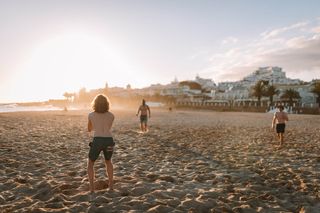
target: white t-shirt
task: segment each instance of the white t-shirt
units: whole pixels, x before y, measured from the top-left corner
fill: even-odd
[[[111,129],[114,119],[114,115],[110,112],[103,113],[91,112],[90,114],[89,112],[88,119],[91,121],[94,133],[94,137],[112,137],[112,134]]]

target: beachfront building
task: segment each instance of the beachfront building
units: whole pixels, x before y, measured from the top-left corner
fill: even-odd
[[[293,79],[287,78],[285,72],[282,71],[282,68],[278,67],[260,67],[260,68],[251,74],[243,78],[242,82],[248,85],[254,85],[257,81],[261,80],[270,82],[270,84],[288,84],[286,85],[298,84],[302,82],[301,80],[297,79]]]
[[[154,84],[150,86],[145,88],[139,89],[135,89],[134,92],[136,95],[143,96],[153,96],[159,94],[161,94],[161,91],[167,86],[159,84],[158,84]]]
[[[286,77],[286,73],[279,67],[260,67],[252,73],[246,76],[241,80],[233,82],[221,82],[217,84],[210,79],[201,78],[198,74],[194,80],[179,81],[176,79],[169,84],[165,85],[159,84],[155,84],[145,88],[139,89],[135,89],[130,86],[126,88],[114,87],[109,88],[108,86],[98,91],[93,91],[93,93],[103,92],[105,91],[113,97],[126,98],[144,97],[144,96],[157,98],[160,97],[170,98],[172,102],[187,104],[196,104],[214,106],[218,104],[225,106],[258,106],[257,102],[257,98],[252,96],[252,88],[257,82],[261,80],[269,82],[269,85],[275,86],[280,93],[274,96],[273,101],[276,103],[285,103],[285,100],[281,100],[281,96],[287,89],[292,89],[298,92],[301,97],[301,99],[295,101],[294,105],[305,107],[313,107],[317,106],[316,101],[317,97],[312,93],[310,92],[315,81],[309,82],[304,82],[298,79],[291,79]],[[270,106],[269,97],[262,97],[261,100],[260,106]]]
[[[198,76],[197,76],[195,80],[177,82],[173,82],[165,87],[161,92],[161,95],[180,96],[195,96],[200,95],[204,93],[209,93],[211,96],[211,91],[216,87],[215,83],[210,79],[205,79]]]
[[[224,90],[220,89],[216,91],[214,99],[221,100],[229,100],[238,101],[250,98],[250,88],[243,86],[245,85],[238,84],[236,84]]]
[[[228,100],[234,103],[240,102],[255,102],[256,98],[251,96],[252,91],[252,87],[260,80],[269,82],[269,84],[274,86],[280,91],[279,95],[274,97],[274,101],[281,102],[280,98],[284,91],[288,89],[293,89],[299,92],[301,98],[300,103],[306,105],[312,105],[315,101],[314,95],[310,91],[313,83],[306,83],[298,79],[291,79],[286,77],[286,73],[279,67],[260,67],[254,72],[243,78],[242,80],[233,82],[222,82],[218,84],[214,99],[219,100]],[[262,101],[268,102],[268,97],[262,97]]]
[[[255,71],[242,79],[243,80],[232,82],[221,82],[217,85],[210,79],[206,79],[196,76],[195,81],[185,81],[178,84],[168,86],[164,90],[160,91],[162,95],[170,95],[177,98],[180,101],[191,101],[213,103],[225,103],[231,106],[257,106],[257,98],[252,96],[252,88],[257,82],[261,80],[269,82],[269,85],[273,85],[279,90],[280,94],[274,97],[274,102],[281,102],[281,95],[288,89],[293,89],[299,92],[301,99],[296,104],[303,106],[309,106],[311,107],[316,105],[316,96],[309,91],[311,91],[313,82],[304,82],[298,79],[293,79],[286,77],[286,73],[279,67],[260,67]],[[269,97],[262,97],[260,105],[265,106],[269,105]],[[195,87],[196,83],[201,86]]]
[[[311,91],[313,83],[314,82],[310,82],[308,83],[291,85],[281,84],[277,84],[276,86],[280,93],[279,95],[274,98],[274,101],[279,102],[281,102],[281,95],[286,91],[284,90],[292,89],[298,92],[301,97],[300,101],[299,99],[299,104],[303,107],[315,107],[316,105],[316,99],[317,97]],[[296,104],[298,103],[294,103],[294,107]]]
[[[259,80],[267,81],[272,85],[278,84],[291,85],[298,84],[302,83],[302,81],[298,79],[293,79],[287,78],[285,72],[282,71],[282,68],[278,67],[260,67],[260,68],[247,76],[245,76],[242,80],[233,82],[223,82],[219,83],[217,89],[223,91],[230,90],[230,88],[237,88],[237,87],[241,88],[243,87],[250,88],[256,84],[256,82],[261,81]]]
[[[179,88],[179,82],[173,82],[167,85],[161,90],[160,95],[165,96],[171,96],[176,97],[181,95],[182,93],[183,95],[183,90],[180,86]]]
[[[167,87],[161,91],[161,95],[166,96],[171,96],[175,98],[176,102],[177,103],[181,104],[182,103],[186,104],[187,103],[201,103],[207,100],[213,99],[212,98],[212,93],[214,87],[215,89],[215,84],[209,79],[204,79],[197,76],[195,80],[176,82],[174,82],[169,85],[167,85]]]
[[[200,86],[201,84],[202,91],[204,91],[206,93],[210,93],[211,96],[212,90],[213,92],[216,88],[217,87],[214,81],[212,81],[212,79],[201,78],[198,74],[195,79],[195,83],[196,81]]]

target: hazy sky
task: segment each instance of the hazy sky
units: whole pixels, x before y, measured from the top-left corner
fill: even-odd
[[[281,66],[290,78],[299,78],[307,81],[320,77],[320,0],[270,0],[266,1],[248,0],[158,0],[102,1],[40,0],[36,1],[28,0],[0,0],[0,102],[44,100],[51,98],[63,98],[62,94],[66,91],[78,91],[82,86],[89,89],[103,87],[107,81],[110,86],[125,86],[130,83],[135,89],[157,83],[170,83],[176,76],[179,80],[194,79],[198,73],[201,77],[213,79],[215,82],[239,80],[247,74],[253,72],[258,66]]]

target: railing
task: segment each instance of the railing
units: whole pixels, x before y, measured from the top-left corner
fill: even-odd
[[[167,106],[172,107],[178,108],[193,109],[203,109],[219,111],[229,111],[252,112],[268,112],[273,110],[277,107],[275,105],[269,106],[267,103],[263,102],[259,105],[257,102],[208,102],[202,101],[204,102],[198,101],[179,101],[177,102],[167,103]],[[277,105],[280,104],[284,105],[286,109],[289,113],[300,114],[320,114],[320,108],[315,105],[309,106],[304,105],[303,107],[299,104],[293,104],[295,105],[290,107],[288,103],[277,103]]]

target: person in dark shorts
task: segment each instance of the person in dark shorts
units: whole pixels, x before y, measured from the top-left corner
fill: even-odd
[[[272,126],[273,130],[275,127],[277,135],[280,142],[280,147],[282,146],[284,141],[284,137],[286,122],[288,121],[288,117],[287,113],[283,111],[284,109],[285,108],[281,105],[279,106],[278,107],[279,111],[274,114],[272,122]]]
[[[150,119],[151,115],[151,112],[149,106],[147,105],[145,100],[143,98],[142,103],[143,104],[139,106],[138,111],[136,114],[136,116],[138,116],[140,112],[140,128],[142,132],[147,132],[148,130],[148,114]]]
[[[113,190],[113,165],[111,160],[113,153],[113,149],[115,145],[111,131],[111,128],[114,120],[114,116],[109,110],[109,102],[107,97],[103,95],[97,95],[92,103],[93,108],[93,112],[89,113],[88,118],[88,131],[89,133],[93,131],[93,141],[89,144],[90,148],[88,156],[88,168],[89,189],[91,193],[94,193],[94,164],[97,159],[102,151],[104,155],[108,179],[108,184],[109,190]]]
[[[115,144],[112,137],[94,137],[92,143],[90,143],[89,158],[90,159],[94,161],[99,157],[101,151],[102,151],[104,156],[105,160],[111,160],[111,158],[113,154],[113,150],[111,150]]]

